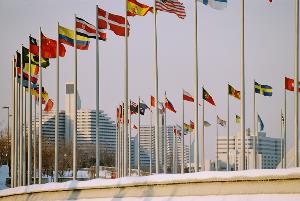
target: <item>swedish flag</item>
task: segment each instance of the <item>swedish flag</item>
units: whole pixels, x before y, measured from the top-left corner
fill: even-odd
[[[255,93],[256,93],[266,96],[272,96],[272,87],[268,85],[262,85],[256,82],[255,83]]]

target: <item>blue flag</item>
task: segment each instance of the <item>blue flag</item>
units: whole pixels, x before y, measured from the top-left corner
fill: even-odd
[[[264,124],[259,114],[258,117],[258,121],[260,125],[260,130],[261,132],[264,128]]]
[[[204,5],[208,5],[212,8],[219,10],[225,9],[227,6],[227,0],[197,0],[203,3]]]

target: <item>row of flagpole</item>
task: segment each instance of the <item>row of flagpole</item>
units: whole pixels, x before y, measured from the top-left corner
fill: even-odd
[[[21,63],[21,84],[17,84],[16,79],[13,83],[14,105],[14,135],[12,145],[14,149],[13,164],[12,170],[14,179],[18,175],[18,183],[25,185],[26,177],[25,143],[26,121],[26,92],[22,85],[23,81],[23,69]],[[241,140],[242,144],[241,149],[241,161],[240,170],[245,169],[245,78],[244,55],[244,0],[241,0],[241,59],[240,67],[241,89]],[[198,107],[198,49],[197,0],[194,0],[194,45],[195,63],[194,67],[195,85],[195,92],[194,96],[195,100],[195,147],[194,151],[195,161],[195,171],[199,172],[199,156]],[[159,87],[158,82],[157,42],[157,29],[156,4],[154,3],[153,11],[154,11],[154,68],[155,106],[155,172],[159,174],[159,125],[158,92]],[[73,153],[73,179],[76,179],[77,167],[77,53],[76,14],[75,17],[74,44],[74,105],[75,109],[74,118]],[[100,151],[99,153],[99,63],[98,24],[98,16],[96,19],[96,177],[99,178]],[[55,140],[55,167],[54,180],[57,181],[58,161],[58,139],[59,117],[59,40],[58,38],[57,45],[56,98]],[[126,176],[130,174],[129,167],[130,160],[128,154],[130,139],[128,133],[128,110],[124,109],[124,127],[121,139],[123,143],[123,155],[121,156],[123,163],[122,175]],[[38,171],[39,183],[42,184],[42,85],[42,67],[39,71],[39,134],[39,138],[38,151],[39,149]],[[126,17],[125,18],[125,54],[124,77],[124,108],[128,108],[128,44],[127,13],[128,1],[125,0]],[[299,0],[295,0],[296,6],[295,29],[295,71],[294,86],[298,86],[299,45]],[[31,164],[32,124],[32,97],[30,93],[31,84],[29,84],[29,121],[27,175],[28,184],[31,183]],[[298,155],[298,87],[295,87],[294,91],[295,95],[295,111],[294,115],[295,123],[295,129],[294,133],[295,139],[295,166],[299,166]],[[201,151],[201,166],[204,171],[204,126],[202,126],[202,133],[200,137]],[[254,131],[257,136],[256,129],[256,113],[254,104]],[[29,59],[29,82],[31,79],[31,59]],[[41,63],[42,48],[39,48],[39,67]],[[40,33],[39,47],[41,47],[41,28]],[[286,165],[286,149],[285,152],[284,164]],[[284,139],[286,139],[286,125],[285,128]],[[181,151],[184,157],[184,146]],[[227,155],[227,164],[229,164],[229,158]],[[97,5],[96,10],[96,17],[97,15],[98,7]],[[36,163],[35,156],[34,152],[34,163]],[[285,106],[285,116],[286,114],[286,104]],[[21,53],[21,62],[23,55]],[[33,173],[35,173],[35,164]],[[183,166],[180,171],[183,172]],[[165,137],[163,142],[166,143]],[[166,163],[165,157],[163,162]],[[164,173],[166,169],[164,165]],[[285,145],[287,140],[284,140]],[[33,141],[36,140],[34,136]]]

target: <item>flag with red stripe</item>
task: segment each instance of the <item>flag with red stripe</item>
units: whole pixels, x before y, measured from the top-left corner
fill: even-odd
[[[76,34],[84,37],[96,39],[96,27],[93,25],[89,23],[83,19],[78,17],[76,17]],[[102,29],[98,29],[98,38],[101,40],[105,41],[106,39],[106,33],[104,33]]]
[[[156,10],[172,13],[177,15],[179,18],[184,19],[186,16],[185,8],[183,4],[177,0],[156,0]]]
[[[165,107],[171,111],[175,113],[176,113],[176,111],[173,105],[168,99],[169,98],[165,97]]]
[[[191,102],[194,102],[194,100],[193,96],[189,93],[187,91],[183,90],[183,100]]]

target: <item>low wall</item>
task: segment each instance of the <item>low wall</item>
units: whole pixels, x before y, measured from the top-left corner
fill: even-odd
[[[0,200],[7,201],[18,200],[39,201],[43,200],[47,201],[60,200],[77,200],[94,199],[117,200],[120,198],[145,198],[160,198],[162,197],[168,198],[188,197],[197,199],[203,196],[249,195],[274,195],[276,199],[279,195],[294,196],[296,200],[300,200],[300,168],[285,170],[255,170],[236,172],[206,172],[177,175],[155,175],[143,177],[129,177],[112,180],[98,179],[87,181],[73,181],[62,183],[54,183],[39,185],[34,185],[27,187],[19,187],[12,189],[7,189],[0,192]]]

